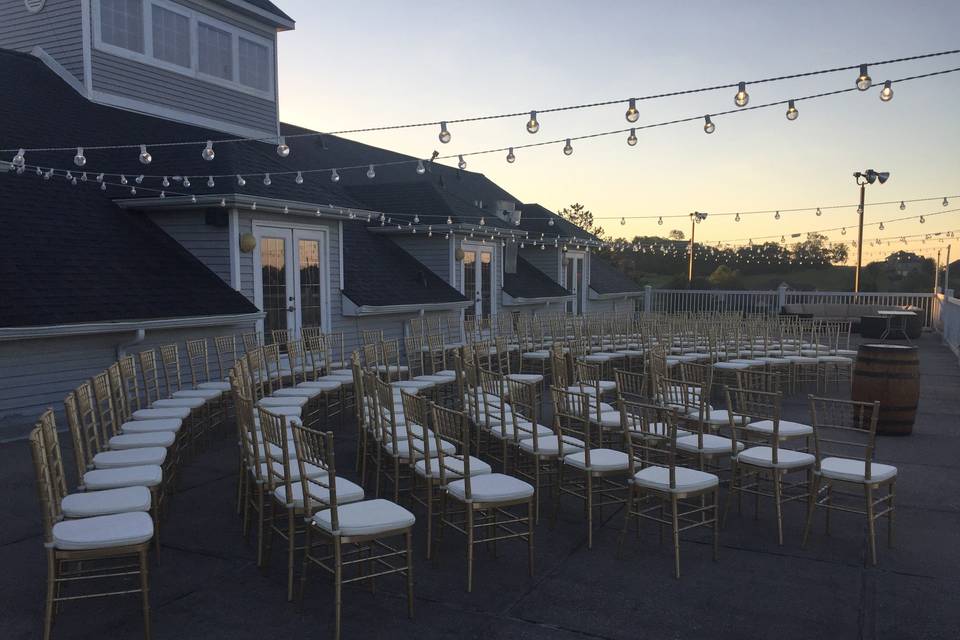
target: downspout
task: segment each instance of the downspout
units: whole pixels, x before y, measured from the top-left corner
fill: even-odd
[[[145,329],[140,328],[135,331],[133,339],[128,342],[116,344],[116,355],[118,360],[124,357],[127,349],[143,342],[145,337]]]

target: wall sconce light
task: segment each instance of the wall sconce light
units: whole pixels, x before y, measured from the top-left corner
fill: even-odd
[[[239,240],[239,246],[242,253],[251,253],[256,246],[256,237],[251,233],[247,232],[241,234]]]

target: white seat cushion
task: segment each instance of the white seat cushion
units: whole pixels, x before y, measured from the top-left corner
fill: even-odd
[[[514,439],[515,435],[514,424],[512,420],[508,420],[505,426],[499,423],[499,421],[491,426],[490,434],[497,439]],[[521,440],[533,437],[534,425],[528,421],[524,420],[518,420],[516,431],[519,435],[517,437]],[[538,436],[548,436],[553,435],[553,430],[544,425],[537,424],[535,428]]]
[[[709,418],[705,419],[705,423],[712,425],[728,425],[730,420],[729,412],[724,409],[711,409]],[[742,424],[749,422],[749,418],[741,415],[737,415],[733,417],[737,423]],[[690,413],[689,415],[695,419],[699,419],[699,410]]]
[[[338,504],[346,504],[363,500],[364,496],[363,488],[347,479],[337,476],[336,481],[336,496]],[[330,494],[329,489],[314,483],[310,483],[309,488],[311,500],[329,504],[330,500]],[[298,482],[291,484],[292,504],[297,508],[304,508],[303,483]],[[284,486],[278,486],[275,490],[275,497],[283,503],[287,502],[286,490]]]
[[[327,474],[326,471],[309,463],[304,462],[306,469],[309,478],[318,478]],[[298,462],[291,462],[290,467],[290,479],[295,482],[301,480],[300,470],[300,466]],[[283,475],[283,466],[282,462],[276,461],[269,461],[275,476],[280,482]],[[270,470],[268,469],[267,462],[260,462],[260,471],[261,477],[266,478]]]
[[[172,446],[175,440],[175,431],[162,430],[159,431],[123,434],[111,437],[108,443],[110,449],[115,451],[147,447],[168,447]]]
[[[718,362],[713,364],[713,367],[717,369],[730,370],[743,370],[748,369],[750,365],[742,363],[726,362]]]
[[[296,389],[315,389],[321,392],[327,392],[339,390],[344,385],[341,381],[329,379],[318,380],[302,382],[297,385]]]
[[[415,390],[424,390],[429,389],[435,386],[434,383],[420,380],[404,380],[400,381],[395,381],[390,383],[394,389],[400,389],[408,391]]]
[[[760,446],[747,449],[739,453],[737,459],[741,463],[768,468],[791,469],[813,465],[815,458],[811,454],[782,448],[778,448],[777,453],[778,460],[776,466],[772,462],[772,447]]]
[[[123,423],[119,430],[124,434],[136,434],[160,432],[169,432],[176,434],[182,426],[182,421],[178,418],[166,418],[162,419],[153,419],[135,420]]]
[[[548,360],[550,357],[550,353],[545,350],[541,351],[533,351],[525,353],[522,356],[523,359],[536,360]]]
[[[601,413],[598,420],[595,411],[591,411],[590,418],[592,424],[599,424],[602,428],[615,429],[621,427],[621,417],[619,412],[605,412]]]
[[[231,387],[229,382],[223,381],[212,381],[198,384],[196,389],[207,390],[215,390],[219,391],[224,392],[230,391]]]
[[[444,460],[445,474],[447,479],[462,477],[464,472],[464,461],[459,457],[449,456],[445,456]],[[489,464],[478,458],[470,456],[470,473],[471,477],[493,473]],[[440,478],[440,462],[439,458],[433,458],[430,462],[430,477]],[[422,477],[427,477],[426,463],[426,459],[420,459],[415,465],[415,472]]]
[[[135,448],[113,451],[105,451],[97,453],[93,457],[92,462],[97,469],[106,469],[144,465],[162,465],[166,459],[167,449],[163,447],[146,447],[142,448]]]
[[[170,396],[175,399],[186,398],[192,399],[196,398],[200,398],[206,401],[219,399],[222,394],[222,391],[215,389],[208,389],[198,388],[196,389],[186,389],[175,392]]]
[[[190,407],[166,407],[164,408],[158,408],[140,409],[133,412],[131,416],[133,420],[176,419],[183,420],[190,416]]]
[[[722,436],[718,436],[710,434],[703,434],[702,447],[701,449],[697,434],[690,434],[692,435],[677,438],[676,448],[680,450],[691,453],[700,453],[712,455],[732,452],[732,443],[730,439]],[[744,445],[738,441],[737,446],[738,451],[743,449]]]
[[[205,403],[204,398],[170,398],[168,399],[161,399],[151,403],[151,408],[155,409],[172,408],[182,408],[195,409],[203,407]]]
[[[515,373],[506,375],[507,378],[516,382],[531,383],[542,383],[544,378],[539,374],[531,374]]]
[[[631,434],[638,435],[653,435],[663,437],[667,437],[665,424],[660,422],[647,424],[645,431],[643,428],[637,429],[633,429],[634,422],[628,420],[628,428]],[[679,438],[691,435],[691,432],[683,429],[676,429],[677,438]]]
[[[300,406],[277,406],[275,407],[265,407],[270,413],[285,418],[285,421],[288,425],[301,416],[302,410]],[[260,421],[259,412],[254,412],[254,423],[258,425]]]
[[[67,495],[61,501],[61,510],[66,518],[84,518],[102,515],[143,511],[149,511],[152,502],[151,493],[148,488],[140,486],[135,486],[99,491],[84,492]]]
[[[590,452],[590,469],[594,471],[600,471],[627,470],[629,467],[629,461],[627,453],[610,449],[592,449]],[[587,468],[585,463],[586,451],[565,456],[563,459],[564,464],[568,464],[576,468],[583,469]]]
[[[611,393],[616,390],[616,384],[614,381],[600,380],[599,383],[601,394]],[[581,383],[579,386],[582,393],[586,393],[594,396],[596,392],[593,385]]]
[[[376,366],[376,370],[381,373],[385,373],[389,370],[390,373],[405,373],[409,371],[409,367],[405,365],[387,365],[381,364]]]
[[[456,378],[442,375],[431,375],[423,375],[415,376],[413,380],[415,382],[425,382],[430,383],[433,385],[440,385],[449,384],[455,382]]]
[[[863,460],[834,457],[829,457],[821,460],[820,473],[823,477],[837,480],[865,484],[865,464]],[[893,466],[871,462],[871,482],[874,483],[887,481],[897,475],[897,468]]]
[[[390,501],[382,499],[360,501],[345,505],[338,505],[338,519],[339,531],[333,531],[331,510],[327,509],[314,515],[313,520],[315,525],[328,532],[345,536],[354,536],[373,535],[387,532],[404,530],[412,526],[415,521],[415,516],[408,510]]]
[[[53,527],[52,533],[54,547],[63,550],[84,550],[120,547],[139,544],[149,541],[153,536],[154,531],[152,519],[148,514],[140,512],[131,512],[58,522]]]
[[[397,457],[403,460],[410,460],[409,440],[405,437],[401,438],[398,434],[398,439],[396,442],[396,453]],[[456,448],[454,444],[442,439],[441,445],[445,454],[452,455],[456,454]],[[423,457],[423,441],[414,443],[414,459],[419,459]],[[382,445],[384,450],[392,455],[394,450],[392,442],[384,442]],[[436,444],[436,440],[431,440],[431,457],[435,457],[437,454],[435,450]]]
[[[301,387],[299,386],[295,388],[289,388],[279,389],[273,392],[270,397],[275,398],[291,398],[295,399],[304,398],[311,400],[319,396],[323,393],[323,389],[317,388]]]
[[[778,426],[779,438],[804,436],[811,435],[813,431],[812,427],[804,424],[780,419]],[[747,426],[747,430],[768,435],[773,435],[774,422],[770,420],[763,420],[751,423]]]
[[[538,435],[536,443],[532,437],[520,441],[519,448],[528,453],[549,456],[558,455],[559,443],[559,435],[541,436]],[[585,446],[584,442],[578,439],[567,436],[565,436],[563,446],[563,455],[568,455],[582,451]]]
[[[669,468],[656,466],[650,466],[641,470],[634,475],[632,480],[635,485],[663,492],[676,493],[686,493],[708,489],[719,486],[719,480],[717,475],[683,467],[675,467],[675,486],[670,488],[670,477]]]
[[[162,468],[157,465],[143,465],[105,469],[97,469],[84,473],[82,483],[86,489],[93,491],[134,486],[152,487],[161,484],[163,477]]]
[[[492,473],[471,478],[471,500],[478,503],[489,502],[503,502],[528,499],[534,494],[534,487],[527,482],[508,475],[497,473]],[[447,490],[449,494],[462,501],[466,499],[465,493],[466,489],[465,479],[449,483]]]
[[[309,401],[309,397],[288,396],[284,397],[264,397],[257,401],[257,406],[266,408],[268,410],[273,407],[291,407],[295,406],[302,407]]]
[[[853,359],[849,357],[844,356],[832,355],[822,355],[817,358],[821,363],[842,364],[853,364]]]
[[[803,365],[818,364],[818,357],[811,357],[791,355],[785,355],[786,359],[790,361],[793,364],[799,365]]]

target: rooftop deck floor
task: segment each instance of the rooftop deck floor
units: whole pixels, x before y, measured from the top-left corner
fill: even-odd
[[[912,437],[878,437],[878,460],[898,466],[896,536],[892,550],[878,536],[878,567],[865,567],[864,519],[850,515],[835,516],[831,537],[823,535],[823,515],[818,516],[808,549],[800,549],[804,512],[799,504],[785,507],[785,545],[778,547],[772,506],[766,501],[757,520],[749,503],[739,516],[734,509],[721,532],[719,561],[712,562],[708,532],[692,533],[681,546],[682,579],[673,579],[671,547],[649,525],[639,539],[629,536],[621,558],[615,553],[623,515],[608,509],[591,550],[587,550],[582,506],[565,500],[555,529],[546,517],[536,529],[536,577],[527,578],[525,548],[520,544],[501,544],[496,558],[482,548],[478,551],[473,594],[465,593],[464,540],[449,533],[432,563],[423,558],[423,512],[416,509],[415,618],[407,619],[403,586],[399,579],[379,579],[375,595],[360,586],[345,589],[343,638],[532,638],[571,639],[596,638],[838,638],[957,638],[960,621],[960,374],[956,358],[931,334],[920,341],[922,393],[920,411]],[[243,540],[233,504],[236,457],[232,440],[225,440],[187,464],[163,527],[162,565],[150,568],[154,638],[325,638],[331,636],[333,589],[327,577],[314,572],[303,613],[285,601],[285,564],[278,538],[269,572],[258,572],[253,545]],[[0,513],[0,639],[39,638],[46,576],[39,513],[27,446],[22,442],[0,446]],[[54,638],[141,638],[138,601],[111,598],[66,606],[55,623]],[[346,430],[337,442],[341,474],[352,477],[352,432]],[[786,401],[786,418],[807,420],[805,394]]]

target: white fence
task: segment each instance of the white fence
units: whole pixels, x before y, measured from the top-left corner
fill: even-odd
[[[639,305],[639,311],[658,313],[697,313],[712,312],[777,315],[787,304],[857,304],[892,307],[916,307],[924,327],[931,327],[939,305],[933,293],[862,292],[857,294],[850,292],[794,291],[782,287],[776,290],[744,291],[654,289],[648,286]]]
[[[937,294],[935,298],[933,314],[935,328],[941,333],[944,343],[960,358],[960,299]]]

